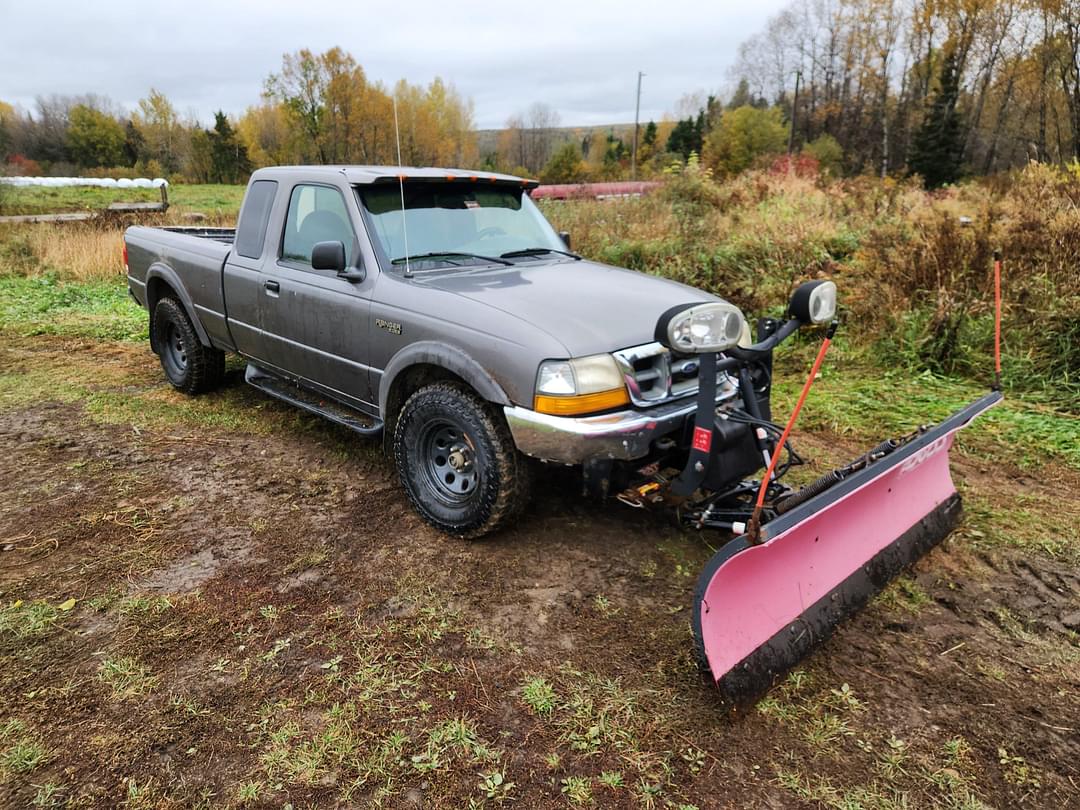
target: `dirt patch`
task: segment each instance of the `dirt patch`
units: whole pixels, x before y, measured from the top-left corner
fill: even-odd
[[[22,744],[40,746],[44,759],[24,771],[0,764],[0,805],[23,806],[50,784],[77,806],[266,805],[455,807],[505,796],[527,806],[788,807],[798,803],[877,806],[953,804],[971,795],[996,806],[1075,806],[1080,782],[1080,651],[1076,629],[1080,582],[1075,566],[1060,558],[978,536],[970,523],[920,563],[912,575],[845,626],[759,709],[722,715],[691,662],[688,614],[696,574],[711,552],[699,536],[679,532],[657,517],[580,500],[575,479],[560,470],[540,471],[537,497],[518,527],[484,543],[455,542],[428,528],[408,509],[389,468],[347,434],[307,422],[261,435],[184,423],[167,430],[94,421],[78,403],[39,402],[0,410],[0,606],[40,604],[44,625],[33,633],[0,632],[0,724],[20,722]],[[960,456],[955,470],[967,494],[996,506],[1050,495],[1021,471]],[[803,445],[822,468],[858,452],[858,443],[811,435]],[[145,376],[146,356],[118,351],[109,361]],[[1071,472],[1053,470],[1059,484],[1075,485]],[[0,742],[0,756],[16,745],[13,732]]]

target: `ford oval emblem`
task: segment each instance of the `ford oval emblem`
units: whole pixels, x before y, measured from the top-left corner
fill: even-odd
[[[699,366],[698,362],[694,361],[690,361],[683,364],[682,370],[684,374],[689,375],[695,374],[698,370]]]

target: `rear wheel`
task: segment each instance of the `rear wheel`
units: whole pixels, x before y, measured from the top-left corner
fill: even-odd
[[[154,344],[167,379],[173,387],[190,395],[198,394],[211,390],[219,384],[224,374],[225,360],[224,352],[203,345],[181,304],[175,298],[161,298],[155,307],[151,327],[154,332]]]
[[[453,383],[438,383],[421,388],[406,401],[396,423],[393,440],[394,455],[401,482],[413,506],[431,525],[453,535],[466,538],[477,538],[503,527],[521,511],[527,499],[528,484],[526,462],[516,448],[505,423],[488,404],[467,388]]]

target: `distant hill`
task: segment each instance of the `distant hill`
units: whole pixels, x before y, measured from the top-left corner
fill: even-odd
[[[598,136],[602,137],[610,131],[628,143],[632,140],[633,122],[628,123],[618,123],[590,126],[568,126],[555,128],[555,132],[559,133],[561,140],[582,139],[587,134],[591,133],[594,137]],[[499,134],[505,130],[501,129],[481,129],[476,132],[479,151],[481,155],[496,151]],[[647,122],[643,121],[640,124],[642,132]]]

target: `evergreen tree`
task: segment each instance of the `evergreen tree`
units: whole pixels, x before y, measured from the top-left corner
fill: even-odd
[[[603,160],[605,168],[610,169],[616,168],[621,161],[628,155],[629,151],[622,139],[615,136],[613,132],[609,131],[606,136],[606,146]]]
[[[245,146],[241,143],[223,111],[218,111],[215,115],[214,129],[208,133],[210,142],[211,158],[210,178],[212,182],[234,184],[239,182],[252,170]]]
[[[702,147],[704,123],[704,112],[700,112],[696,119],[691,117],[678,121],[669,136],[666,147],[666,151],[679,154],[687,160],[692,152],[700,154]]]
[[[746,78],[741,78],[733,95],[728,104],[728,109],[733,110],[740,107],[753,105],[754,99],[750,90],[749,83]]]
[[[643,142],[646,147],[651,147],[655,144],[657,137],[657,126],[655,122],[650,120],[645,128],[643,136]]]
[[[124,157],[128,166],[134,166],[137,161],[144,156],[145,148],[145,139],[133,120],[129,119],[126,123],[123,149]]]
[[[963,147],[963,125],[956,105],[960,91],[959,73],[955,54],[949,53],[942,62],[940,85],[921,125],[915,134],[909,161],[910,170],[921,175],[927,188],[935,188],[945,184],[954,182],[960,177],[960,164]]]

